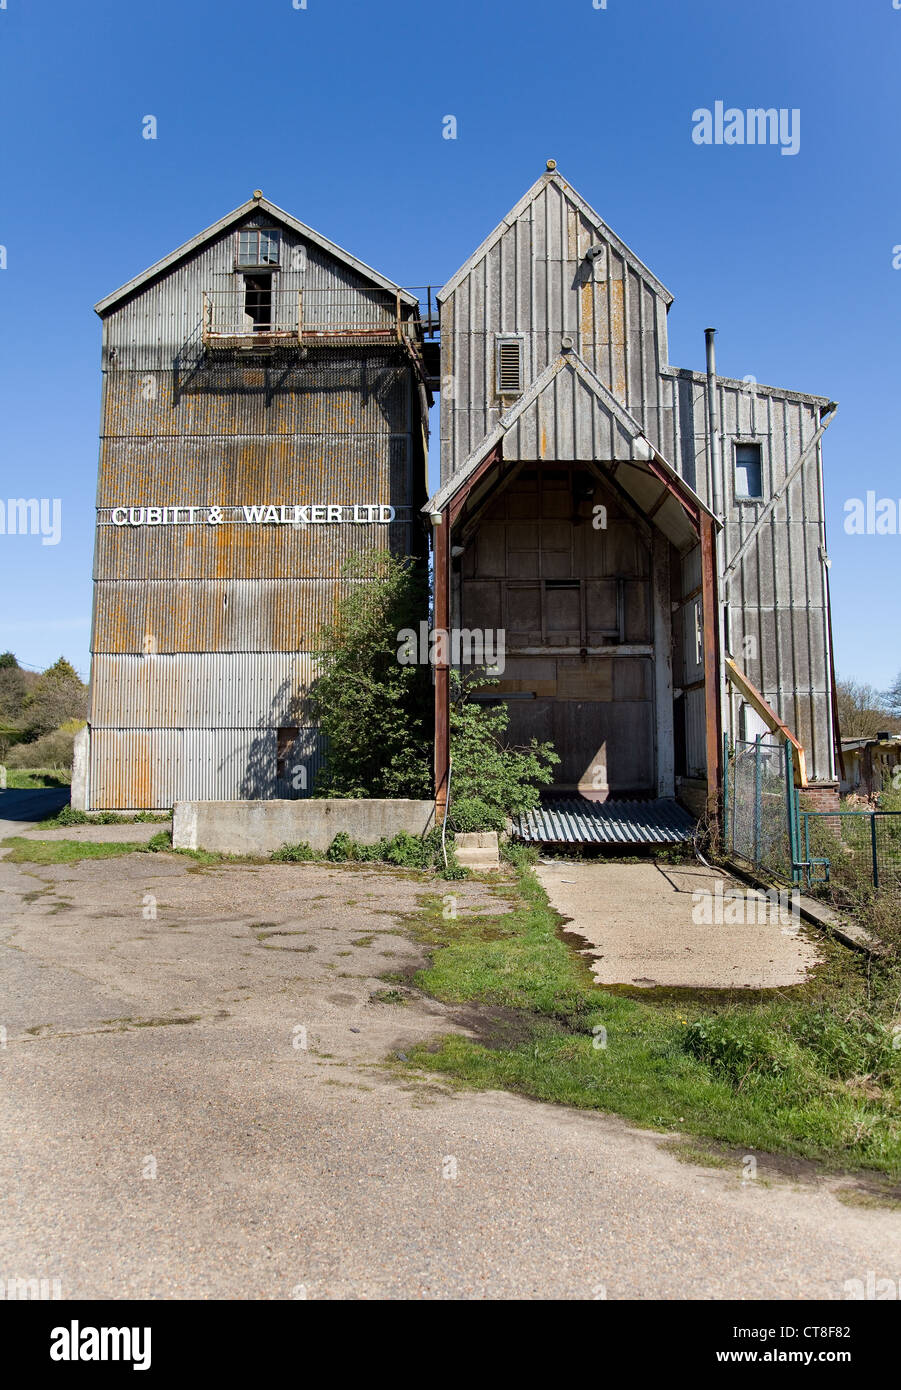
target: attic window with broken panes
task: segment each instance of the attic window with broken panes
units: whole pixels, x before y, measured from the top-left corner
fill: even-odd
[[[275,266],[279,264],[279,250],[280,238],[277,230],[260,228],[246,228],[238,232],[238,265],[242,267]]]

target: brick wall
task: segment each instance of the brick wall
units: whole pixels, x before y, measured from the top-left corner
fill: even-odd
[[[840,810],[839,786],[838,781],[815,783],[800,791],[800,802],[801,808],[813,811],[836,811]]]

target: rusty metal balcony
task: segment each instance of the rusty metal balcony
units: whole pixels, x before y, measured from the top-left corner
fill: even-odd
[[[207,349],[269,349],[279,347],[344,346],[414,342],[421,333],[419,322],[397,295],[381,291],[294,290],[246,286],[238,290],[206,291],[203,295],[202,342]]]

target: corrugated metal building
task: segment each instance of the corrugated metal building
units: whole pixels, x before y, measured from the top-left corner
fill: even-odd
[[[549,163],[547,171],[441,290],[441,488],[426,505],[434,530],[437,625],[504,629],[507,662],[497,692],[508,700],[513,734],[552,740],[561,756],[555,791],[595,798],[681,796],[698,809],[715,804],[724,729],[739,737],[754,735],[760,715],[778,717],[805,747],[810,780],[831,786],[835,778],[833,690],[820,440],[835,408],[828,398],[716,377],[712,332],[708,332],[706,374],[671,367],[667,358],[667,314],[673,296]],[[436,780],[441,801],[447,781],[447,669],[437,670]],[[746,679],[736,688],[729,657]]]
[[[333,612],[347,556],[364,547],[424,554],[426,539],[420,511],[426,488],[427,390],[418,299],[255,193],[252,199],[95,306],[103,322],[103,399],[98,492],[88,771],[83,801],[88,808],[169,808],[176,799],[232,799],[304,796],[311,791],[322,750],[307,707],[317,629]]]

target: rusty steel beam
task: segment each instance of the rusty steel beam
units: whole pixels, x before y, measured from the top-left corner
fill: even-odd
[[[447,642],[438,642],[436,653],[435,676],[435,734],[434,757],[436,824],[443,822],[447,807],[450,746],[449,724],[450,704],[448,646]],[[436,631],[447,632],[450,618],[450,517],[446,509],[441,515],[441,522],[433,526],[434,546],[434,627]]]
[[[725,662],[727,676],[730,681],[741,693],[767,726],[791,745],[795,779],[795,785],[803,788],[807,787],[806,756],[804,747],[753,683],[732,658],[727,656]]]
[[[499,441],[486,455],[477,468],[450,501],[450,523],[454,524],[462,511],[471,492],[475,486],[491,468],[503,461],[502,445]]]
[[[719,699],[720,681],[719,661],[716,550],[713,518],[704,512],[699,516],[702,570],[702,599],[704,662],[707,790],[707,814],[715,825],[719,819],[719,798],[721,779],[722,716]]]

